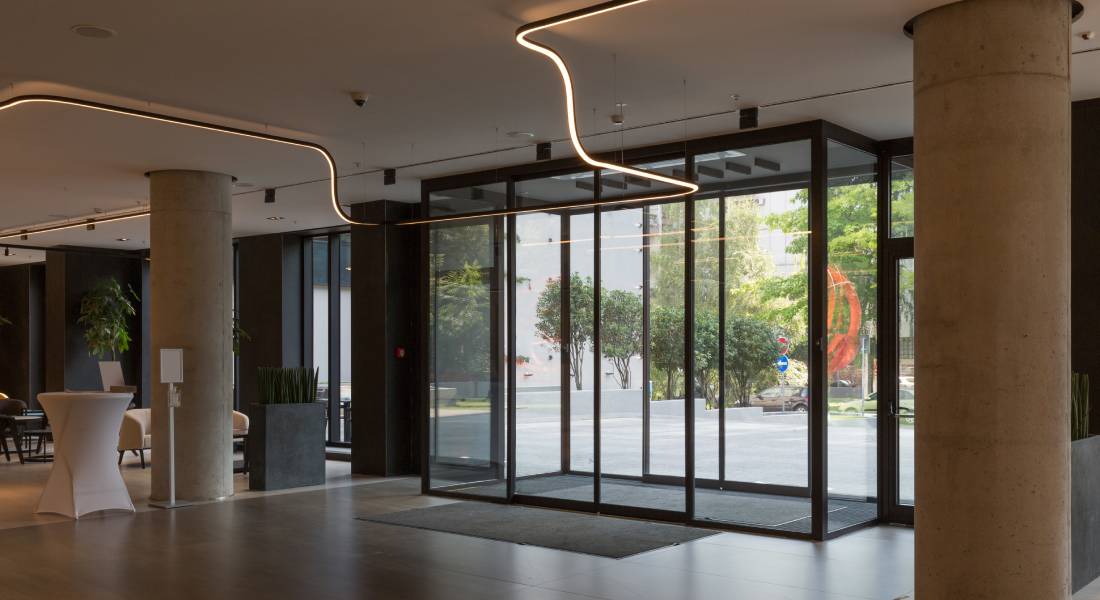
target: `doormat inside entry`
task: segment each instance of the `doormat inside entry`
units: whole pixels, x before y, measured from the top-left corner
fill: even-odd
[[[643,552],[715,535],[716,531],[685,526],[522,506],[463,501],[450,504],[357,518],[361,520],[424,529],[613,558],[622,558]]]

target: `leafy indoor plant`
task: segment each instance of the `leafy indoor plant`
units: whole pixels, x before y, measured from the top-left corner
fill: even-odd
[[[240,351],[240,346],[242,341],[251,341],[251,337],[240,325],[240,318],[235,310],[232,319],[232,350],[234,355],[239,355]]]
[[[85,328],[84,337],[90,355],[101,359],[108,356],[113,360],[121,353],[129,349],[131,338],[129,330],[129,320],[137,314],[133,302],[140,299],[129,285],[125,291],[115,278],[103,279],[81,299],[80,316],[77,322]]]

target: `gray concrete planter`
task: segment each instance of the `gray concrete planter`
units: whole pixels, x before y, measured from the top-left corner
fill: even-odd
[[[247,447],[249,455],[249,488],[256,490],[274,490],[323,484],[325,480],[325,403],[316,402],[308,404],[255,404],[251,405],[250,426]]]
[[[1094,436],[1075,441],[1071,445],[1071,532],[1072,588],[1074,593],[1100,576],[1100,436]]]

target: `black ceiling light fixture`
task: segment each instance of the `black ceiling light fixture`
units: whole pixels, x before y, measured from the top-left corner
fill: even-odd
[[[5,247],[4,252],[4,256],[6,257],[10,257],[12,254],[10,248]]]
[[[552,156],[552,146],[550,142],[544,142],[536,144],[536,161],[543,161],[550,160]]]
[[[87,224],[86,226],[86,230],[90,231],[94,231],[95,229],[95,220],[93,219],[89,219]]]
[[[759,111],[758,107],[752,107],[750,108],[743,108],[739,110],[739,115],[740,121],[739,125],[740,129],[748,129],[757,128],[759,124],[758,121]]]
[[[396,169],[390,168],[388,169],[384,169],[383,174],[383,184],[388,186],[389,185],[394,185],[396,182]]]
[[[276,200],[276,188],[266,188],[264,191],[264,202],[268,204],[273,204]]]

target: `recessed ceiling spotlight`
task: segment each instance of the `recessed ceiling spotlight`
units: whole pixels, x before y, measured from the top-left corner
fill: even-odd
[[[126,242],[129,241],[129,238],[123,237],[121,238],[116,238],[116,241],[122,242]]]
[[[276,221],[285,220],[285,216],[268,216],[270,217],[266,217],[266,219],[272,221]]]
[[[71,31],[80,36],[95,39],[105,39],[114,37],[118,34],[115,30],[101,26],[86,24],[79,24],[71,27]]]
[[[506,133],[506,136],[513,139],[528,140],[532,139],[536,136],[533,132],[523,131],[511,131]]]

